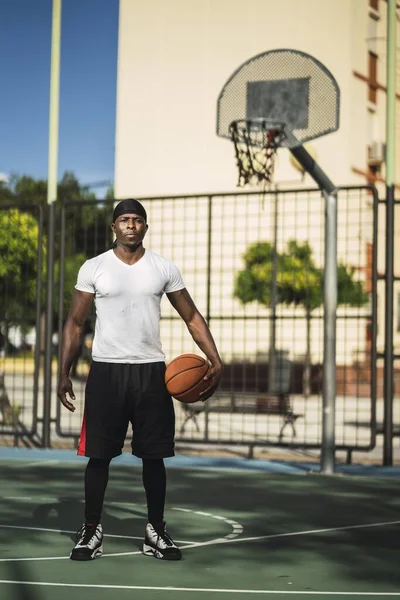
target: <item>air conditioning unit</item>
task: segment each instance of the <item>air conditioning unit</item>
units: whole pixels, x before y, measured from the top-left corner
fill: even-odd
[[[373,141],[368,148],[368,164],[371,166],[378,166],[385,162],[386,152],[386,144],[381,141]]]

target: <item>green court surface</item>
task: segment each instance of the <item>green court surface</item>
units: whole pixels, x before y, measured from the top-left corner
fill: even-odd
[[[300,466],[291,468],[260,462],[258,467],[244,461],[221,466],[221,461],[193,462],[174,469],[174,459],[168,459],[168,493],[166,515],[169,531],[184,553],[182,562],[169,562],[143,556],[140,551],[146,520],[145,500],[139,463],[130,457],[112,464],[103,518],[105,536],[103,557],[90,562],[78,563],[68,559],[76,530],[82,522],[83,510],[82,494],[85,460],[72,460],[55,453],[23,454],[18,458],[0,452],[0,600],[7,600],[99,600],[134,598],[149,600],[178,598],[200,600],[226,598],[250,599],[256,597],[287,598],[347,598],[400,596],[400,477],[397,471],[386,471],[385,476],[344,474],[324,476]]]

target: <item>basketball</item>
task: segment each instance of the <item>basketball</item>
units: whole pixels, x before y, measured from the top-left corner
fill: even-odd
[[[165,374],[165,382],[168,392],[176,399],[185,403],[193,403],[200,400],[199,394],[208,387],[209,382],[204,380],[204,376],[208,373],[210,366],[205,359],[195,354],[182,354],[171,361],[167,367]]]

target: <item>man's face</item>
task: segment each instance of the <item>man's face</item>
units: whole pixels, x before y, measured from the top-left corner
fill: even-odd
[[[127,246],[138,246],[142,241],[147,231],[148,227],[143,217],[134,213],[127,213],[129,214],[124,214],[118,217],[112,225],[112,231],[115,233],[117,242]]]

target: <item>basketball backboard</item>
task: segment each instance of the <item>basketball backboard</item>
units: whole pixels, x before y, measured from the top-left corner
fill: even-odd
[[[217,112],[217,135],[231,140],[230,127],[231,123],[240,120],[259,122],[263,119],[284,124],[284,134],[279,145],[289,148],[293,148],[313,139],[337,130],[339,125],[340,90],[336,81],[327,68],[315,58],[301,51],[289,49],[278,49],[262,53],[246,61],[232,74],[223,87],[218,99]]]

